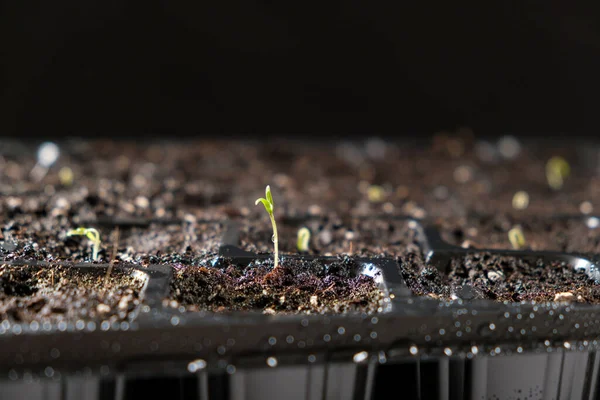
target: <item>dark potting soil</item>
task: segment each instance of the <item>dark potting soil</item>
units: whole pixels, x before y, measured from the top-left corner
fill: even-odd
[[[515,156],[507,156],[499,144],[477,140],[465,129],[456,135],[439,135],[429,144],[387,143],[372,138],[361,142],[319,143],[277,140],[266,142],[220,141],[144,143],[113,141],[68,142],[60,144],[61,156],[39,183],[32,180],[30,173],[36,162],[36,147],[32,145],[13,146],[3,142],[0,148],[0,258],[17,259],[90,261],[91,247],[86,237],[65,237],[68,230],[82,226],[98,228],[102,240],[100,259],[141,263],[168,263],[184,270],[191,265],[205,265],[205,259],[216,253],[223,225],[202,225],[201,220],[223,220],[228,217],[241,219],[247,227],[242,233],[242,244],[248,250],[272,253],[270,222],[263,208],[254,204],[255,199],[264,195],[264,186],[271,184],[280,234],[282,253],[296,253],[296,233],[300,225],[286,224],[287,217],[311,215],[321,222],[306,222],[312,233],[309,252],[316,254],[375,256],[387,255],[421,257],[412,232],[403,225],[385,221],[385,216],[401,214],[417,218],[466,216],[476,212],[511,214],[515,216],[592,213],[600,211],[600,185],[597,150],[564,145],[556,146],[544,142],[523,144]],[[592,236],[585,244],[580,231],[551,228],[548,239],[525,231],[526,240],[536,249],[543,243],[575,251],[598,251]],[[565,157],[571,166],[571,173],[559,191],[548,188],[544,168],[546,161],[555,154]],[[158,224],[140,228],[121,228],[116,241],[116,225],[94,223],[100,220],[119,220],[127,218],[180,220],[175,226]],[[527,190],[531,202],[526,210],[513,210],[512,197],[517,190]],[[59,171],[66,166],[74,173],[72,182],[61,181]],[[382,218],[364,226],[352,220],[359,216]],[[463,223],[449,222],[448,231],[469,229]],[[333,214],[342,218],[342,224],[322,220]],[[226,270],[208,268],[205,275],[226,274]],[[255,309],[272,309],[258,304]]]
[[[114,227],[98,226],[101,242],[98,257],[99,261],[121,261],[140,264],[193,263],[194,258],[216,253],[220,244],[224,222],[198,223],[192,220],[176,224],[152,224],[146,227]],[[65,217],[37,217],[31,214],[19,214],[5,224],[0,243],[0,255],[6,260],[33,260],[55,262],[92,262],[92,244],[85,236],[67,236],[68,231],[79,226],[73,224]]]
[[[572,265],[561,261],[547,262],[539,261],[533,262],[509,256],[502,256],[485,253],[476,253],[451,260],[447,274],[441,273],[435,268],[424,264],[418,256],[408,257],[403,260],[401,271],[408,285],[415,294],[448,300],[464,296],[464,285],[473,287],[469,297],[505,302],[533,301],[537,302],[570,301],[596,304],[600,303],[600,290],[595,281],[584,272],[575,270]]]
[[[190,214],[199,219],[221,219],[229,215],[253,219],[265,212],[254,205],[254,199],[263,196],[266,183],[272,186],[277,214],[282,215],[328,215],[331,211],[343,216],[363,216],[405,214],[416,218],[461,216],[473,212],[514,212],[511,201],[516,190],[526,190],[531,197],[527,213],[580,213],[582,203],[588,202],[592,210],[600,210],[600,180],[597,176],[597,160],[588,149],[556,147],[548,143],[521,144],[519,153],[511,159],[500,155],[497,144],[487,143],[487,150],[480,150],[484,141],[474,139],[473,135],[460,132],[456,135],[437,135],[430,144],[392,143],[371,139],[359,142],[319,143],[278,140],[268,142],[216,141],[145,143],[103,141],[61,143],[61,155],[41,182],[33,182],[29,174],[35,164],[36,147],[30,146],[4,146],[0,165],[3,175],[0,204],[0,212],[34,212],[37,216],[64,215],[73,223],[100,218],[181,218]],[[572,168],[561,191],[551,190],[546,182],[545,163],[553,155],[565,156]],[[68,166],[74,174],[72,184],[61,183],[58,172]],[[374,199],[369,194],[374,186],[380,193]]]
[[[118,259],[124,261],[142,264],[142,265],[159,264],[195,265],[208,255],[216,255],[218,251],[225,228],[225,222],[197,223],[186,222],[178,225],[151,225],[146,228],[133,228],[128,231],[122,241],[119,241],[120,250],[118,254]]]
[[[280,252],[296,254],[300,252],[298,248],[298,230],[304,227],[308,228],[311,233],[307,251],[305,253],[331,256],[342,254],[365,257],[392,256],[403,254],[408,251],[420,251],[420,245],[417,239],[417,222],[406,220],[342,219],[336,216],[331,216],[324,218],[316,218],[303,221],[289,221],[285,220],[277,224]],[[272,226],[267,217],[259,221],[246,221],[242,223],[240,236],[241,248],[248,251],[260,253],[273,253]]]
[[[568,219],[558,218],[525,217],[521,218],[508,215],[496,215],[494,216],[481,216],[477,218],[466,218],[443,220],[438,220],[438,224],[442,238],[449,243],[466,248],[509,249],[513,249],[507,233],[515,226],[520,226],[526,242],[526,248],[536,251],[551,251],[581,253],[600,253],[600,230],[599,221],[593,217],[589,219],[584,217]]]
[[[1,265],[0,270],[0,319],[21,323],[28,323],[33,321],[54,323],[63,321],[73,323],[80,321],[107,321],[111,322],[127,320],[130,314],[140,303],[140,292],[144,283],[142,279],[134,277],[130,273],[113,269],[107,279],[105,270],[84,270],[56,265],[48,267],[16,266]]]
[[[178,268],[171,286],[171,299],[169,303],[173,307],[185,306],[189,311],[204,310],[219,312],[249,310],[261,311],[266,314],[281,313],[291,313],[312,314],[357,312],[374,313],[381,310],[384,295],[372,277],[360,273],[358,264],[351,258],[346,257],[328,261],[312,261],[284,258],[279,268],[273,269],[273,260],[255,261],[245,267],[230,265],[224,268],[216,268],[208,266]]]

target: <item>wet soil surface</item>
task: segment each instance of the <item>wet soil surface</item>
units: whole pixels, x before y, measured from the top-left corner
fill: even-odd
[[[415,221],[403,220],[399,221],[366,219],[344,219],[334,216],[329,217],[295,221],[289,220],[277,225],[279,241],[279,248],[281,253],[299,253],[331,256],[342,254],[365,257],[397,256],[409,251],[420,251],[420,245],[417,235],[417,225]],[[273,253],[272,231],[271,222],[262,220],[254,223],[246,222],[241,226],[241,248],[248,251],[260,253]],[[311,232],[307,250],[300,252],[298,248],[298,231],[302,228],[306,228]]]
[[[439,220],[438,224],[442,238],[448,243],[466,248],[505,249],[513,249],[507,233],[514,227],[520,226],[526,243],[525,248],[536,251],[550,251],[580,253],[600,253],[600,221],[594,218],[590,219],[584,217],[567,219],[559,218],[522,218],[506,215],[498,215],[496,216],[481,216],[477,218],[467,218],[443,220]]]
[[[254,262],[246,267],[231,265],[221,268],[214,268],[209,266],[180,268],[176,272],[171,288],[171,306],[176,307],[180,305],[186,306],[189,311],[206,310],[219,312],[249,310],[261,311],[265,314],[282,313],[294,313],[310,314],[358,312],[373,313],[381,309],[384,295],[372,277],[359,273],[360,265],[351,258],[347,257],[328,261],[313,261],[285,259],[277,269],[273,269],[272,260]]]
[[[60,266],[41,267],[1,265],[0,270],[0,319],[23,323],[35,321],[56,323],[62,321],[74,323],[80,320],[97,322],[107,320],[111,322],[127,320],[140,303],[140,292],[144,283],[141,279],[133,277],[129,272],[113,269],[107,280],[105,269],[93,271]]]
[[[216,254],[220,245],[223,232],[224,222],[199,223],[192,221],[175,224],[153,224],[143,227],[98,226],[101,242],[98,254],[98,261],[120,261],[145,265],[152,264],[168,264],[177,263],[194,264],[194,259],[210,254]],[[7,260],[34,260],[54,262],[92,262],[92,243],[84,236],[67,236],[67,232],[77,226],[70,224],[67,218],[36,217],[31,215],[17,215],[8,223],[4,224],[3,239],[0,243],[0,256]]]
[[[566,147],[561,143],[505,143],[479,140],[467,129],[451,134],[440,134],[428,143],[387,143],[373,137],[360,142],[256,141],[168,141],[149,143],[98,141],[74,141],[59,143],[61,155],[40,180],[30,174],[36,164],[36,143],[0,142],[0,259],[22,259],[83,262],[91,260],[92,246],[85,237],[67,237],[68,230],[83,226],[99,229],[101,241],[98,261],[131,262],[141,264],[169,264],[181,270],[194,271],[188,266],[204,266],[204,275],[230,274],[236,286],[239,277],[208,266],[205,261],[216,255],[227,218],[243,221],[240,246],[249,251],[272,253],[270,220],[262,207],[254,205],[254,200],[263,196],[267,183],[273,190],[282,254],[297,253],[297,230],[304,225],[311,231],[308,253],[322,255],[422,257],[415,231],[404,221],[392,221],[386,218],[401,215],[416,218],[444,218],[444,238],[460,246],[469,239],[471,246],[506,247],[506,221],[460,221],[476,212],[517,218],[532,215],[544,216],[568,213],[592,215],[600,210],[600,183],[597,150],[589,146]],[[532,249],[599,252],[594,232],[575,226],[535,224],[523,227],[526,239]],[[545,164],[550,157],[559,155],[568,161],[571,171],[560,190],[550,189],[546,181]],[[525,210],[514,210],[511,199],[517,190],[526,190],[531,201]],[[274,305],[252,305],[248,308],[282,310]],[[319,312],[305,295],[302,307]],[[125,226],[117,222],[127,220],[141,221],[140,226]],[[232,302],[214,307],[210,301],[204,308],[237,307]],[[335,310],[334,303],[327,303],[324,309]],[[287,292],[287,288],[273,287],[273,291]],[[65,168],[71,172],[71,179],[65,179]],[[358,221],[359,216],[373,219]],[[310,220],[296,222],[309,215]]]
[[[600,290],[595,281],[582,271],[576,271],[573,266],[561,261],[545,262],[541,260],[534,262],[508,256],[493,255],[488,253],[477,253],[453,259],[446,274],[442,273],[430,266],[425,265],[418,256],[404,259],[401,271],[408,285],[415,294],[448,300],[458,297],[487,299],[500,302],[510,302],[533,301],[539,302],[560,301],[573,301],[600,304]]]

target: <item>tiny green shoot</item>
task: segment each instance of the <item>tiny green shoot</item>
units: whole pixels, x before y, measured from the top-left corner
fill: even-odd
[[[279,260],[278,255],[278,237],[276,224],[274,216],[274,204],[269,184],[267,185],[265,191],[265,198],[260,198],[255,201],[255,205],[262,203],[270,218],[272,224],[273,232],[272,240],[274,244],[274,268],[278,267]]]
[[[520,226],[516,226],[509,230],[508,234],[509,240],[513,248],[513,249],[518,250],[523,248],[526,244],[525,238],[522,230]]]
[[[303,227],[298,230],[297,237],[297,249],[301,252],[308,252],[309,248],[309,243],[311,235],[310,231],[307,227]]]
[[[64,166],[66,167],[63,167],[59,170],[58,175],[61,185],[67,187],[71,186],[73,184],[74,176],[72,169],[70,167]]]
[[[74,236],[85,236],[92,242],[93,248],[93,260],[96,261],[98,260],[98,254],[101,242],[99,232],[94,228],[89,228],[79,227],[81,228],[74,229],[67,232],[67,237]]]
[[[527,192],[525,191],[519,191],[514,194],[512,201],[512,207],[518,210],[523,210],[527,208],[529,204],[529,196]]]
[[[367,196],[369,201],[373,203],[378,203],[383,201],[385,197],[385,189],[382,187],[378,185],[372,185],[368,187],[367,192]]]
[[[570,166],[568,162],[562,157],[558,156],[554,156],[547,161],[546,168],[546,177],[549,185],[552,189],[556,190],[560,190],[564,183],[565,178],[569,177],[570,171]]]

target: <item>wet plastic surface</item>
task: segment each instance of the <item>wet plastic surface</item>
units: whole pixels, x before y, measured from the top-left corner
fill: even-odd
[[[449,302],[414,296],[407,287],[399,273],[398,260],[390,258],[365,258],[358,260],[363,272],[374,277],[386,295],[385,305],[379,314],[311,315],[265,315],[259,312],[220,314],[187,311],[166,306],[164,300],[168,295],[173,268],[166,266],[141,267],[127,264],[119,267],[146,276],[143,304],[132,320],[124,323],[65,324],[58,326],[47,324],[15,324],[4,320],[0,325],[0,371],[21,390],[41,391],[47,397],[73,398],[89,390],[90,398],[136,398],[150,385],[135,386],[139,380],[158,376],[171,379],[165,386],[197,398],[261,398],[267,388],[277,398],[379,398],[402,382],[403,391],[412,398],[458,399],[505,398],[597,398],[599,366],[600,307],[582,304],[505,304],[474,298],[472,289],[465,287],[459,299]],[[591,277],[599,278],[593,260],[574,254],[502,250],[465,249],[444,243],[434,227],[425,221],[414,221],[426,259],[443,271],[451,259],[472,252],[487,252],[524,258],[567,261],[572,267],[584,269]],[[232,223],[224,235],[217,263],[226,257],[245,265],[256,258],[271,257],[246,252],[238,248],[239,227]],[[99,264],[72,264],[76,268],[109,268]],[[0,398],[5,398],[12,386],[2,384],[0,388]],[[332,258],[300,255],[291,257],[328,260]],[[13,265],[30,264],[12,260]],[[51,264],[36,262],[40,267]]]

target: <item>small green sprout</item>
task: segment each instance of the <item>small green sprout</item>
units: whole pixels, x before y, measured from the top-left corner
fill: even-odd
[[[568,162],[563,158],[559,156],[556,156],[549,159],[546,165],[546,177],[549,185],[552,189],[556,190],[560,190],[564,183],[564,179],[568,177],[570,173],[570,166]]]
[[[297,247],[300,252],[308,252],[309,248],[309,243],[311,235],[310,231],[307,227],[303,227],[298,230],[297,237]]]
[[[274,244],[274,268],[278,268],[278,240],[277,229],[275,220],[274,215],[274,204],[269,184],[267,185],[265,191],[265,198],[260,198],[255,201],[255,205],[262,203],[266,210],[269,215],[272,224],[273,232],[272,240]]]
[[[64,166],[66,167],[63,167],[59,170],[58,175],[61,185],[67,187],[72,185],[73,184],[74,176],[72,169],[70,167]]]
[[[85,236],[92,242],[93,248],[93,260],[96,261],[98,260],[98,254],[101,242],[99,233],[96,229],[92,228],[87,228],[81,227],[67,232],[67,237],[74,236]]]
[[[367,196],[369,201],[373,203],[378,203],[383,201],[385,197],[385,190],[383,187],[376,185],[372,185],[368,187],[367,192]]]
[[[520,226],[516,225],[518,226],[516,226],[509,230],[508,234],[509,240],[513,248],[513,249],[518,250],[523,248],[526,244],[525,238],[522,230]]]
[[[514,194],[514,195],[512,199],[512,207],[518,210],[523,210],[527,208],[529,204],[529,196],[527,192],[525,191],[519,191]]]

